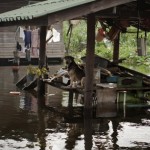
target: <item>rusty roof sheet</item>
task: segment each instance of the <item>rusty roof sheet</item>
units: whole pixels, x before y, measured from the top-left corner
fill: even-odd
[[[0,22],[9,22],[13,21],[28,20],[39,17],[44,16],[48,14],[63,10],[77,6],[91,2],[95,1],[97,0],[48,0],[34,4],[22,7],[21,8],[10,11],[0,14]]]

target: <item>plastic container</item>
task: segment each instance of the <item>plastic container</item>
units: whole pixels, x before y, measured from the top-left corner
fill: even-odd
[[[117,83],[118,81],[118,76],[111,76],[107,77],[106,81],[108,82],[106,83]]]

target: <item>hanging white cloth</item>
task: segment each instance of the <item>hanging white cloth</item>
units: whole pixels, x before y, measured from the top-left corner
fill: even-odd
[[[52,30],[48,30],[47,33],[46,38],[46,42],[48,40],[47,44],[48,43],[51,43],[52,42],[52,38],[51,38],[53,35]]]
[[[60,33],[56,30],[53,28],[53,39],[52,37],[53,42],[59,42],[60,40]]]
[[[20,30],[19,37],[22,38],[24,41],[25,36],[24,33],[24,29],[21,27],[19,27],[19,32]]]
[[[47,43],[55,42],[59,42],[60,40],[60,34],[56,29],[52,28],[52,29],[47,31],[46,40],[47,40],[49,41]],[[50,38],[51,37],[53,38]],[[50,40],[48,40],[48,39],[49,39]]]

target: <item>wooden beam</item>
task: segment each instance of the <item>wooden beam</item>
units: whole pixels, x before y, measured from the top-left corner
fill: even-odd
[[[94,13],[98,11],[104,10],[106,9],[120,5],[134,1],[136,0],[100,0],[102,1],[97,1],[82,5],[75,7],[65,10],[53,13],[48,15],[48,24],[52,24],[59,21],[69,20],[72,19],[82,17],[89,14]]]

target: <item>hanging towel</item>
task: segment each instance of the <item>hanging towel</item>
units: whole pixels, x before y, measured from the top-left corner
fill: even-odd
[[[31,34],[31,38],[32,44],[31,42],[31,47],[35,48],[39,48],[40,42],[39,44],[40,40],[39,33],[39,29],[36,29],[32,31]]]
[[[59,42],[60,41],[60,33],[56,29],[53,28],[52,29],[47,31],[46,40],[49,41],[47,43],[51,43],[51,42]],[[52,38],[50,38],[51,36]],[[50,38],[50,39],[49,38]],[[48,39],[49,39],[49,40]]]
[[[19,32],[20,30],[19,37],[22,38],[24,40],[25,37],[24,30],[22,27],[19,27]]]
[[[51,43],[52,42],[52,38],[51,38],[53,35],[52,30],[48,30],[47,32],[46,39],[47,43]]]
[[[53,28],[52,32],[53,30],[53,39],[52,37],[53,42],[59,42],[60,40],[60,34],[57,30]]]

